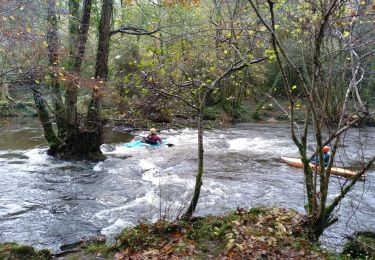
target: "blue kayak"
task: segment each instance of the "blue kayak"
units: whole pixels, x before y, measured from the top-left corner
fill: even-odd
[[[149,144],[144,142],[140,140],[136,141],[134,141],[127,143],[126,142],[123,146],[131,148],[138,147],[148,146],[149,147],[160,147],[161,145],[160,143],[154,144]]]

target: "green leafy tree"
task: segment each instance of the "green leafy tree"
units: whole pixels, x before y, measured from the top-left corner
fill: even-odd
[[[30,82],[35,78],[35,73],[38,69],[38,64],[43,58],[42,48],[37,44],[40,39],[38,32],[34,27],[38,27],[38,19],[33,19],[38,12],[36,8],[40,3],[37,1],[33,2],[25,1],[13,1],[4,1],[0,3],[0,90],[0,101],[7,103],[12,103],[18,101],[11,97],[9,90],[12,90],[13,86],[17,85],[21,86]]]

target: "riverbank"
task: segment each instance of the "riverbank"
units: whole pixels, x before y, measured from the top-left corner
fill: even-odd
[[[279,122],[288,122],[289,118],[285,111],[281,111],[270,104],[258,105],[247,101],[233,113],[229,113],[224,110],[222,106],[216,105],[206,107],[204,114],[204,125],[205,129],[220,129],[229,127],[236,123],[243,123],[266,122],[274,123]],[[124,127],[128,126],[133,129],[148,129],[152,127],[156,127],[162,129],[192,127],[196,127],[197,122],[193,114],[187,113],[184,115],[180,114],[176,114],[167,118],[163,121],[157,120],[152,120],[133,114],[132,110],[120,114],[117,108],[108,104],[103,109],[103,117],[109,126],[115,127],[119,126]],[[10,102],[4,101],[0,102],[0,118],[19,117],[37,117],[34,103],[31,99],[26,101],[14,101]],[[374,112],[370,112],[370,116],[360,121],[356,126],[375,126]],[[295,111],[295,121],[304,122],[304,112],[298,108]],[[284,99],[283,106],[287,107],[288,103]],[[329,122],[324,122],[328,124]]]
[[[278,208],[255,208],[248,210],[238,208],[235,212],[222,216],[209,216],[202,218],[196,218],[190,221],[159,221],[153,224],[140,224],[134,227],[125,229],[117,236],[115,244],[109,246],[102,242],[93,242],[83,243],[68,252],[53,255],[44,250],[38,251],[26,246],[21,246],[6,244],[0,245],[0,259],[51,259],[52,255],[56,259],[158,259],[179,259],[183,258],[198,259],[238,259],[242,258],[259,259],[284,259],[288,258],[301,259],[314,259],[336,257],[340,257],[322,249],[317,245],[310,242],[305,238],[302,224],[304,219],[303,215],[293,210]]]
[[[4,117],[36,117],[37,115],[34,104],[30,101],[31,102],[8,102],[0,101],[0,118]]]

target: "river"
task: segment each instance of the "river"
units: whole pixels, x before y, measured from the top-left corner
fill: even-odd
[[[154,221],[161,217],[174,218],[179,215],[187,205],[192,195],[195,179],[197,159],[197,134],[195,129],[168,130],[162,131],[162,137],[176,146],[155,148],[149,147],[127,148],[122,145],[134,137],[128,134],[107,129],[105,143],[101,149],[108,154],[108,159],[100,163],[59,161],[46,155],[46,145],[39,125],[36,119],[1,119],[0,124],[1,137],[0,142],[0,242],[12,241],[50,249],[58,253],[60,245],[75,242],[82,238],[102,233],[108,236],[110,242],[123,227],[134,225],[142,221]],[[227,129],[207,131],[204,138],[205,154],[205,173],[200,200],[195,215],[222,214],[238,207],[273,206],[292,208],[304,213],[305,196],[302,170],[287,165],[280,160],[280,156],[297,157],[298,153],[289,136],[288,124],[279,123],[258,124],[239,124]],[[321,240],[324,246],[338,250],[344,241],[344,237],[356,230],[375,230],[375,174],[374,166],[367,175],[366,181],[358,184],[350,195],[343,202],[336,213],[340,220],[327,230]],[[375,153],[375,128],[351,129],[345,136],[342,146],[347,152],[339,151],[338,164],[347,165],[354,161],[358,162],[362,155],[367,158]],[[336,177],[332,181],[329,199],[336,195],[345,179]],[[357,154],[356,149],[360,142],[363,146],[363,154]],[[139,135],[146,135],[146,132],[135,132]]]

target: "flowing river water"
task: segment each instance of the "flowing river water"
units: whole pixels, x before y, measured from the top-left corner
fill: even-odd
[[[36,119],[2,119],[0,123],[0,242],[12,241],[50,249],[58,253],[61,245],[75,242],[84,237],[105,234],[110,240],[125,227],[134,225],[142,221],[154,221],[161,217],[174,218],[182,213],[191,198],[195,181],[197,158],[197,133],[194,129],[168,130],[162,132],[162,137],[176,146],[126,148],[122,145],[134,138],[129,134],[113,131],[107,131],[103,151],[108,154],[108,159],[100,163],[59,161],[46,155],[46,145],[39,125]],[[239,124],[224,130],[214,130],[205,132],[205,173],[200,200],[195,215],[222,214],[239,207],[272,206],[292,208],[304,213],[304,205],[306,201],[302,170],[288,166],[280,160],[280,156],[296,157],[299,153],[290,138],[288,125],[279,123],[269,124]],[[322,238],[322,244],[330,248],[339,249],[344,241],[344,237],[356,230],[375,230],[375,173],[374,166],[367,175],[366,181],[358,184],[353,191],[340,206],[336,213],[340,220],[327,230]],[[342,145],[347,152],[340,151],[338,160],[341,165],[360,160],[362,156],[368,158],[375,153],[375,128],[353,129],[346,134]],[[332,178],[331,198],[338,194],[340,185],[344,184],[345,178]],[[363,154],[357,154],[356,147],[361,143],[363,147]],[[135,132],[139,135],[146,135],[146,132]]]

